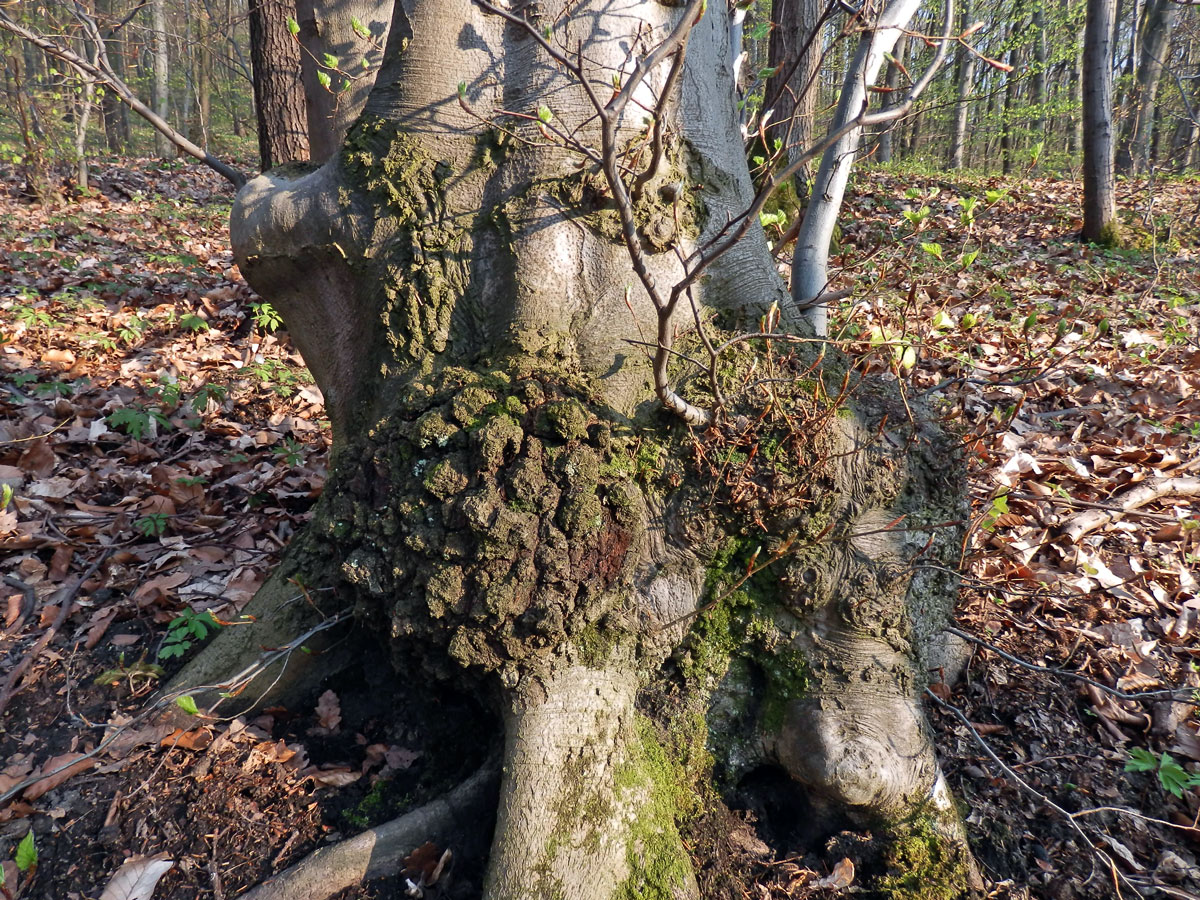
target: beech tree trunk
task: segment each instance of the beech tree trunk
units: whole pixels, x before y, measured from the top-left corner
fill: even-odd
[[[882,105],[884,109],[889,109],[894,105],[896,96],[900,88],[901,68],[905,63],[905,53],[908,42],[907,36],[902,35],[897,41],[893,53],[894,61],[889,61],[886,70],[884,85],[887,90],[883,98]],[[886,164],[893,160],[894,135],[898,123],[893,122],[885,125],[880,135],[877,156],[878,162]]]
[[[769,139],[781,139],[788,151],[788,158],[793,159],[810,147],[813,140],[814,121],[819,83],[818,75],[823,49],[819,31],[823,6],[820,0],[775,0],[771,5],[772,28],[768,45],[768,66],[774,69],[765,89],[764,108],[774,110],[766,133]]]
[[[956,70],[957,102],[955,107],[948,161],[948,167],[953,170],[961,169],[963,165],[965,140],[967,131],[970,98],[974,88],[975,56],[965,48],[959,50]],[[960,13],[961,32],[972,25],[970,0],[964,0]]]
[[[1113,0],[1088,0],[1087,5],[1083,58],[1084,91],[1083,108],[1083,239],[1096,243],[1110,244],[1119,242],[1119,230],[1116,220],[1114,157],[1112,114],[1112,58],[1114,13]]]
[[[809,203],[798,235],[793,261],[792,295],[797,307],[802,308],[816,333],[823,336],[826,332],[828,311],[824,303],[815,302],[827,290],[829,249],[861,134],[862,128],[851,128],[825,150],[814,182],[813,201]],[[891,0],[880,14],[875,28],[863,31],[847,71],[829,133],[836,134],[858,117],[867,99],[869,86],[875,84],[886,53],[890,53],[921,0]]]
[[[1031,130],[1035,140],[1043,138],[1046,124],[1047,80],[1047,64],[1048,54],[1045,15],[1044,7],[1038,3],[1033,9],[1032,26],[1036,32],[1034,38],[1034,66],[1031,81],[1032,102],[1034,106],[1034,116],[1032,121]]]
[[[393,0],[296,0],[297,21],[300,27],[299,40],[304,50],[301,59],[310,145],[310,160],[322,164],[336,152],[350,127],[359,116],[374,83],[390,28]],[[321,73],[329,78],[329,88],[322,84]],[[335,61],[336,69],[322,64],[327,60]],[[361,33],[353,27],[356,21],[361,25]],[[401,28],[406,20],[400,17]]]
[[[307,160],[309,152],[308,122],[306,117],[304,88],[301,78],[301,48],[287,26],[296,9],[289,0],[249,0],[249,25],[253,81],[261,163],[264,170],[284,163]]]
[[[152,107],[156,115],[164,121],[168,120],[169,112],[169,79],[168,38],[166,30],[165,0],[151,0],[153,42],[153,56]],[[156,131],[155,136],[155,145],[158,156],[162,158],[174,158],[177,154],[175,146],[163,135]]]
[[[101,100],[101,109],[107,146],[114,153],[123,153],[129,141],[128,107],[111,91],[105,89]],[[117,21],[114,16],[112,0],[100,0],[97,4],[97,18],[101,33],[105,41],[108,58],[114,73],[123,80],[125,76],[125,58],[124,39],[120,37],[116,28]]]
[[[239,192],[230,227],[236,257],[249,282],[281,311],[325,398],[336,438],[330,474],[312,523],[247,610],[256,624],[224,631],[176,680],[175,687],[209,684],[313,627],[316,604],[288,603],[288,576],[301,572],[325,613],[350,608],[389,645],[398,667],[459,684],[490,703],[503,730],[492,738],[502,761],[501,798],[480,894],[488,900],[699,896],[678,823],[696,810],[710,750],[734,784],[769,769],[807,800],[816,834],[849,816],[885,834],[923,834],[941,862],[919,875],[961,892],[971,871],[960,826],[939,771],[921,704],[928,664],[956,590],[942,565],[915,567],[912,560],[956,558],[964,495],[954,442],[920,419],[885,382],[836,398],[852,361],[795,344],[830,402],[817,402],[807,381],[789,393],[772,435],[755,431],[769,401],[737,377],[725,387],[746,397],[695,432],[661,411],[638,340],[663,329],[697,341],[692,310],[660,323],[613,217],[611,181],[547,136],[551,126],[618,153],[645,146],[644,112],[666,93],[663,159],[636,194],[638,263],[660,286],[678,282],[684,260],[748,207],[752,189],[737,126],[726,3],[667,5],[647,0],[583,0],[529,30],[468,0],[398,1],[378,81],[340,150],[316,171],[269,170]],[[771,309],[797,328],[803,324],[776,272],[763,232],[756,224],[693,285],[699,311],[751,326]],[[571,49],[591,90],[605,99],[670,30],[692,20],[681,76],[668,92],[669,59],[650,71],[624,118],[603,134],[584,89],[538,42]],[[745,508],[702,461],[745,440],[777,440],[790,448],[760,474],[767,494]],[[241,695],[266,703],[313,683],[330,657],[298,653],[282,679],[273,671]],[[859,46],[871,81],[899,25]],[[713,402],[712,386],[682,368],[671,373],[697,402]],[[757,354],[739,343],[725,362],[749,374]],[[818,194],[845,188],[824,164]],[[862,104],[850,76],[848,110]]]

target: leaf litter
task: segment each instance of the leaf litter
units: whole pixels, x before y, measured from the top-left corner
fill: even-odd
[[[187,612],[233,622],[322,491],[329,439],[320,397],[285,332],[276,330],[233,264],[225,232],[230,195],[207,171],[148,163],[103,170],[100,193],[54,210],[0,198],[0,467],[4,668],[14,668],[60,618],[64,623],[21,676],[0,727],[0,793],[30,783],[0,808],[0,851],[33,827],[44,847],[39,878],[62,897],[94,896],[104,884],[127,895],[179,897],[228,896],[361,823],[322,811],[322,799],[343,786],[357,797],[425,765],[419,737],[361,725],[331,688],[311,708],[174,730],[131,726],[97,755],[91,751],[130,718],[178,660],[159,657],[171,622]],[[961,431],[970,466],[972,521],[958,622],[975,637],[964,678],[936,677],[936,693],[973,724],[933,711],[944,767],[963,808],[994,897],[1112,897],[1112,874],[1092,865],[1099,847],[1128,885],[1197,891],[1200,797],[1185,782],[1200,762],[1200,727],[1187,702],[1118,699],[1096,687],[1020,667],[999,652],[1129,692],[1198,688],[1200,522],[1194,504],[1200,442],[1200,283],[1194,250],[1200,186],[1187,181],[1158,184],[1150,217],[1130,222],[1142,250],[1112,253],[1077,243],[1078,186],[1048,179],[945,180],[864,173],[845,208],[837,285],[857,288],[833,328],[866,369],[889,373]],[[872,872],[868,840],[846,834],[803,856],[761,842],[746,819],[738,851],[757,897],[815,897],[853,890]],[[1168,755],[1184,774],[1125,770],[1134,749]],[[1046,800],[1023,792],[978,748],[977,736]],[[962,200],[990,192],[999,198],[967,225]],[[1145,185],[1129,182],[1123,207],[1148,209]],[[1048,809],[1047,800],[1076,816],[1088,840]],[[932,210],[916,230],[901,214],[915,204]],[[103,564],[74,591],[66,590],[103,556]]]

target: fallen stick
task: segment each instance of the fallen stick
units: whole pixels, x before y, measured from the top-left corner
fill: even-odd
[[[1113,499],[1116,509],[1090,509],[1072,516],[1063,524],[1062,533],[1073,543],[1078,543],[1084,536],[1100,527],[1117,522],[1131,511],[1152,501],[1170,496],[1189,497],[1200,494],[1200,477],[1155,477],[1141,483]]]
[[[341,842],[315,850],[300,862],[243,894],[238,900],[322,900],[347,888],[375,878],[397,875],[401,871],[405,857],[430,840],[444,848],[460,834],[477,830],[487,818],[487,809],[498,779],[498,766],[487,764],[450,792],[389,822]]]

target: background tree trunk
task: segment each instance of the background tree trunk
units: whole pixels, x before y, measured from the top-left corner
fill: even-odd
[[[285,0],[249,0],[249,19],[251,57],[261,163],[264,170],[287,162],[307,160],[309,151],[308,127],[305,110],[304,88],[301,79],[301,48],[287,27],[294,10]]]
[[[123,153],[129,141],[129,130],[128,109],[112,91],[105,89],[101,101],[101,105],[106,141],[109,150],[114,153]],[[116,27],[117,21],[114,15],[113,0],[99,0],[96,6],[101,33],[105,41],[108,58],[115,75],[124,81],[125,75],[125,51],[123,38],[119,36]]]
[[[1115,180],[1113,165],[1112,91],[1112,56],[1114,15],[1113,0],[1088,0],[1084,41],[1083,160],[1084,214],[1083,235],[1085,240],[1105,244],[1119,243],[1119,229],[1116,222]]]
[[[892,52],[894,61],[888,61],[884,84],[888,91],[884,96],[881,106],[886,110],[895,105],[897,93],[900,88],[901,68],[904,64],[908,38],[904,34],[899,37]],[[892,161],[893,155],[894,134],[899,122],[891,122],[884,125],[879,138],[878,161],[885,164]]]
[[[781,139],[788,152],[787,157],[791,161],[811,146],[814,136],[814,119],[819,86],[818,76],[823,50],[820,29],[823,7],[821,0],[776,0],[771,5],[772,28],[768,46],[768,65],[775,70],[766,85],[764,109],[774,110],[767,130],[768,140]]]
[[[956,85],[957,104],[955,108],[948,160],[948,167],[952,170],[962,169],[970,99],[974,86],[975,55],[963,48],[958,53],[955,79]],[[960,17],[960,30],[964,31],[972,24],[970,0],[964,0]]]
[[[153,61],[152,108],[159,117],[166,121],[169,115],[169,74],[168,41],[165,7],[165,0],[152,0]],[[156,132],[155,139],[156,152],[162,158],[174,158],[177,154],[175,146],[161,133]]]
[[[1180,7],[1174,0],[1148,0],[1145,10],[1139,61],[1130,106],[1131,112],[1123,124],[1116,157],[1116,169],[1125,174],[1146,172],[1148,166],[1150,142],[1155,118],[1155,106],[1159,82],[1164,69],[1174,27]]]

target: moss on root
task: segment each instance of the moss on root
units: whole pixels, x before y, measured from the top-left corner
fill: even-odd
[[[616,773],[615,784],[619,792],[647,793],[629,830],[626,853],[630,873],[615,893],[615,900],[675,900],[693,880],[693,864],[679,835],[678,826],[696,817],[702,810],[692,787],[697,777],[687,764],[689,758],[694,759],[695,740],[685,741],[691,748],[665,748],[654,725],[647,719],[639,717],[627,761]],[[703,735],[703,730],[693,730],[693,735]]]
[[[908,821],[892,826],[884,856],[887,873],[879,878],[873,886],[882,900],[957,900],[969,894],[970,872],[964,849],[959,843],[948,839],[940,833],[927,814],[919,814]]]

